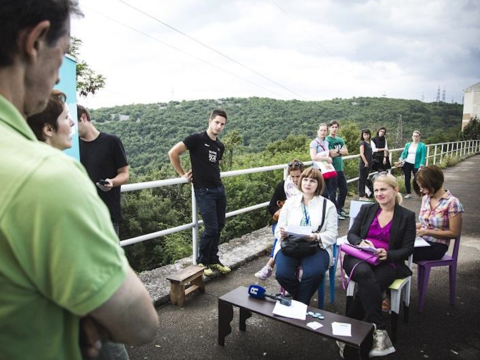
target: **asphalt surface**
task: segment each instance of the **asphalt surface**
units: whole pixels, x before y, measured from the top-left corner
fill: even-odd
[[[316,335],[254,314],[247,322],[247,330],[244,334],[238,330],[238,309],[235,310],[231,334],[225,338],[225,348],[217,345],[218,323],[217,298],[237,287],[258,283],[272,293],[278,292],[279,287],[274,278],[259,282],[253,275],[269,260],[266,255],[240,267],[227,276],[220,277],[207,283],[205,294],[194,293],[188,296],[183,308],[167,304],[157,308],[161,324],[154,342],[140,347],[127,347],[131,360],[162,359],[240,359],[340,359],[335,342]],[[445,185],[464,205],[463,227],[457,275],[456,306],[449,305],[448,267],[436,268],[432,270],[423,314],[417,313],[416,268],[413,280],[409,322],[404,324],[400,314],[398,328],[398,339],[395,345],[396,352],[386,357],[391,359],[480,359],[480,313],[479,309],[480,237],[480,196],[480,156],[474,156],[445,171]],[[326,299],[326,311],[344,314],[345,304],[345,293],[338,278],[341,271],[337,271],[334,305]],[[420,199],[414,195],[411,199],[405,200],[403,205],[417,213],[420,207]],[[346,235],[348,224],[348,220],[340,222],[339,235]],[[316,306],[317,300],[315,295],[310,305]],[[389,325],[389,315],[385,314]]]

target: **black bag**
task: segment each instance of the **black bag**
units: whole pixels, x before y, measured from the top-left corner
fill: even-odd
[[[391,167],[390,161],[388,157],[386,159],[386,164],[383,164],[384,156],[384,152],[379,152],[381,153],[374,153],[373,159],[372,162],[372,171],[385,171],[390,169]]]
[[[319,241],[310,241],[306,240],[304,235],[290,235],[281,241],[281,250],[284,255],[295,258],[301,258],[309,256],[314,254],[318,251],[319,247]],[[318,234],[321,230],[325,221],[326,199],[324,199],[323,206],[322,221],[316,232]]]

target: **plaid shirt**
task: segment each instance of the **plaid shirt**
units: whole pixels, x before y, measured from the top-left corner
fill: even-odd
[[[463,206],[457,198],[455,197],[447,190],[444,195],[440,198],[436,207],[433,210],[430,205],[430,198],[427,194],[422,198],[422,203],[419,215],[419,219],[422,229],[426,229],[449,230],[449,218],[450,218],[464,212]],[[448,246],[450,242],[450,239],[438,239],[431,236],[423,236],[424,239],[428,241],[446,244]]]

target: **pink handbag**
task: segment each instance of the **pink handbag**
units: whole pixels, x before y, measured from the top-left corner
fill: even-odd
[[[380,262],[378,255],[372,252],[362,248],[355,245],[345,243],[340,246],[340,250],[344,252],[347,256],[348,255],[355,257],[372,265],[378,265]],[[341,270],[341,274],[342,286],[344,290],[346,290],[351,279],[353,275],[355,268],[362,262],[359,262],[353,267],[349,276],[345,284],[345,279],[343,265],[342,257],[340,254]]]

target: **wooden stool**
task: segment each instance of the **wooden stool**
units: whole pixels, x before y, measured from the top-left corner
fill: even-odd
[[[192,265],[186,268],[175,274],[167,276],[167,280],[171,281],[170,299],[172,304],[175,305],[183,306],[185,300],[185,296],[196,290],[200,290],[200,293],[205,293],[205,287],[203,279],[203,272],[204,268],[199,266]],[[185,285],[189,283],[192,284],[185,290]]]

